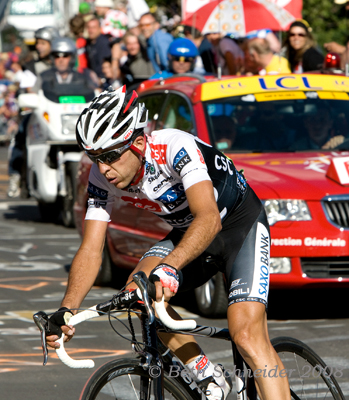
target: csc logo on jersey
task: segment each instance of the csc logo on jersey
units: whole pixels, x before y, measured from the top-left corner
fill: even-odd
[[[215,166],[217,170],[223,170],[224,172],[228,171],[230,175],[233,175],[234,173],[234,167],[232,161],[228,159],[222,155],[218,155],[218,153],[215,157]]]
[[[161,212],[161,208],[158,204],[151,201],[147,199],[135,199],[131,197],[126,196],[122,196],[121,199],[129,204],[130,204],[138,208],[144,209],[153,212]]]
[[[155,145],[153,144],[149,144],[149,145],[151,149],[151,157],[159,164],[166,164],[166,157],[167,145],[165,144],[159,144]]]

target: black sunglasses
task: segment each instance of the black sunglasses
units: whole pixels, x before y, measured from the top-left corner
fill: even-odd
[[[172,60],[174,61],[181,62],[193,62],[194,59],[192,57],[176,56],[172,56]]]
[[[124,151],[132,145],[131,141],[124,146],[118,149],[116,149],[97,155],[93,155],[86,151],[85,152],[86,154],[92,162],[97,164],[99,162],[103,164],[106,163],[106,164],[110,164],[117,161],[121,156]]]
[[[301,37],[306,37],[306,34],[302,33],[290,33],[289,36],[290,37],[298,36]]]
[[[71,56],[70,54],[64,53],[57,53],[52,56],[57,59],[58,58],[67,58]]]

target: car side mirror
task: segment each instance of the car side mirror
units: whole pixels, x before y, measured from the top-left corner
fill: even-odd
[[[39,99],[38,94],[34,93],[23,93],[18,96],[18,106],[21,108],[29,108],[34,109],[38,108]]]

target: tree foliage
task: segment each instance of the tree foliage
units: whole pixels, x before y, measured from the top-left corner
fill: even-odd
[[[345,5],[336,5],[333,0],[303,0],[303,18],[308,21],[308,22],[312,28],[312,32],[320,47],[326,42],[335,41],[341,44],[345,44],[347,40],[349,31],[349,10],[345,10]]]

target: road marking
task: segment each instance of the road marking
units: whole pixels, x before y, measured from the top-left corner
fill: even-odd
[[[30,291],[46,286],[50,284],[47,282],[41,282],[33,285],[6,285],[0,284],[0,288],[9,289],[20,291]]]
[[[319,338],[307,339],[301,340],[305,343],[314,343],[327,342],[331,342],[339,340],[349,340],[349,335],[341,335],[337,336],[331,336]]]
[[[20,255],[19,258],[20,259],[26,261],[30,261],[42,259],[52,259],[59,260],[63,260],[67,257],[64,257],[58,254],[56,254],[51,256],[47,255],[35,256],[29,257]]]
[[[0,247],[0,251],[8,252],[13,253],[27,253],[30,249],[34,248],[34,244],[30,243],[26,243],[21,246],[23,247],[17,248],[12,248],[4,247]]]
[[[67,234],[37,235],[33,235],[29,233],[28,235],[11,235],[3,236],[2,235],[1,240],[9,240],[13,241],[14,240],[43,239],[81,239],[80,235],[76,234]]]
[[[63,267],[59,264],[46,262],[38,262],[34,263],[30,262],[13,262],[11,263],[0,263],[0,270],[7,271],[19,271],[23,272],[44,271],[50,271],[60,269]]]
[[[342,327],[346,325],[344,324],[329,324],[325,325],[322,325],[312,326],[317,329],[322,329],[333,328]]]

